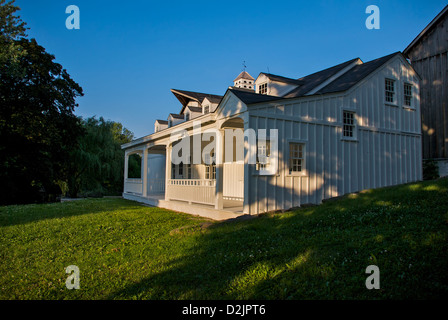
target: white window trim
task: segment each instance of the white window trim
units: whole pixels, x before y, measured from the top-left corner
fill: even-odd
[[[415,99],[416,101],[415,94],[416,86],[410,82],[406,81],[404,81],[403,84],[403,108],[415,110],[416,108]],[[406,84],[411,86],[411,105],[406,105],[405,102],[405,92],[404,87]]]
[[[271,141],[270,136],[266,135],[267,136],[263,138],[257,137],[256,141],[255,152],[256,159],[258,162],[258,142],[261,141],[268,141],[273,142],[270,147],[270,154],[269,158],[270,162],[270,167],[266,170],[262,169],[260,170],[256,168],[256,165],[254,165],[254,175],[261,176],[269,176],[278,175],[278,171],[279,166],[278,161],[278,137],[272,141]]]
[[[258,93],[260,94],[267,95],[268,93],[268,83],[267,81],[265,82],[259,84],[261,85],[258,85]],[[266,91],[265,93],[261,93],[261,87],[262,85],[266,85]]]
[[[357,111],[355,108],[347,107],[342,107],[341,110],[340,114],[341,134],[341,141],[359,142],[358,141],[358,118]],[[354,114],[353,136],[352,137],[344,136],[344,112],[349,112]]]
[[[307,145],[308,141],[306,140],[294,139],[288,139],[286,140],[287,146],[287,153],[286,172],[286,176],[308,176],[307,163]],[[295,171],[289,172],[290,162],[290,144],[292,143],[301,144],[303,145],[302,150],[303,155],[302,164],[302,171],[299,172]]]
[[[398,86],[400,82],[399,80],[391,77],[385,77],[383,83],[384,102],[385,105],[398,107],[398,97],[399,93]],[[389,80],[394,81],[394,98],[393,102],[390,102],[386,100],[386,80]]]
[[[204,179],[209,180],[216,180],[216,159],[213,151],[212,154],[205,154],[204,169]],[[208,178],[207,175],[207,168],[208,170]]]

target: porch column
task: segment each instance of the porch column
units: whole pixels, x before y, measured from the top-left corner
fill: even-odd
[[[126,187],[128,178],[128,168],[129,152],[125,151],[125,156],[124,171],[123,188],[123,193],[126,193],[127,189]]]
[[[125,156],[124,171],[124,181],[125,183],[128,178],[128,163],[129,153],[127,152],[125,152]]]
[[[250,158],[252,150],[250,149],[254,146],[251,146],[252,141],[250,141],[249,137],[245,135],[244,138],[244,188],[243,209],[243,213],[250,214],[250,201],[249,203],[250,197],[249,195],[250,191],[250,182],[251,174]],[[249,116],[247,111],[242,116],[244,123],[244,132],[248,132],[249,126]]]
[[[170,143],[168,143],[168,144],[166,147],[166,165],[165,184],[165,199],[166,201],[170,200],[169,197],[169,181],[171,178],[171,153],[172,147]]]
[[[216,161],[215,159],[216,167],[216,172],[215,203],[215,209],[223,210],[223,175],[224,145],[223,141],[224,135],[224,130],[217,130],[216,133],[217,134],[216,139]],[[220,135],[220,137],[217,136]]]
[[[142,196],[145,197],[147,196],[148,173],[148,147],[146,146],[143,147],[142,158],[142,166],[141,170],[142,186]]]

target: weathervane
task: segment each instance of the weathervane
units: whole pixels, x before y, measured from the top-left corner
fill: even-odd
[[[247,67],[246,64],[245,60],[244,62],[243,60],[243,71],[245,71]]]

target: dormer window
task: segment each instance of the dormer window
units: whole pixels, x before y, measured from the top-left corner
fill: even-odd
[[[168,121],[168,127],[172,127],[172,121],[170,118]]]
[[[209,105],[205,105],[207,106],[204,106],[204,114],[208,114],[210,112],[210,108]]]
[[[185,115],[185,121],[189,121],[190,119],[190,114],[187,112]]]

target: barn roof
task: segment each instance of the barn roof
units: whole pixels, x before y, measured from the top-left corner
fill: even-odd
[[[314,88],[315,88],[334,75],[356,61],[359,58],[356,58],[337,65],[306,76],[299,79],[298,80],[302,82],[302,85],[286,94],[284,97],[287,98],[293,98],[303,96]]]
[[[363,63],[355,66],[346,72],[323,88],[316,92],[318,94],[331,93],[345,91],[349,89],[380,67],[392,58],[397,55],[401,55],[401,52],[397,52],[365,63]]]
[[[263,73],[263,72],[258,76],[263,75],[264,75],[270,79],[270,80],[275,81],[286,83],[296,84],[298,85],[303,84],[302,81],[295,79],[285,77],[268,73]]]
[[[345,68],[356,62],[360,58],[356,58],[335,66],[298,79],[303,83],[299,87],[295,88],[283,97],[266,95],[233,89],[228,89],[233,93],[242,101],[246,104],[252,104],[264,102],[275,101],[292,98],[297,98],[306,96],[311,91],[328,80],[331,80],[332,77]],[[368,62],[355,65],[327,85],[317,91],[313,94],[321,94],[341,92],[348,90],[354,86],[394,57],[401,54],[401,52],[397,52]]]

